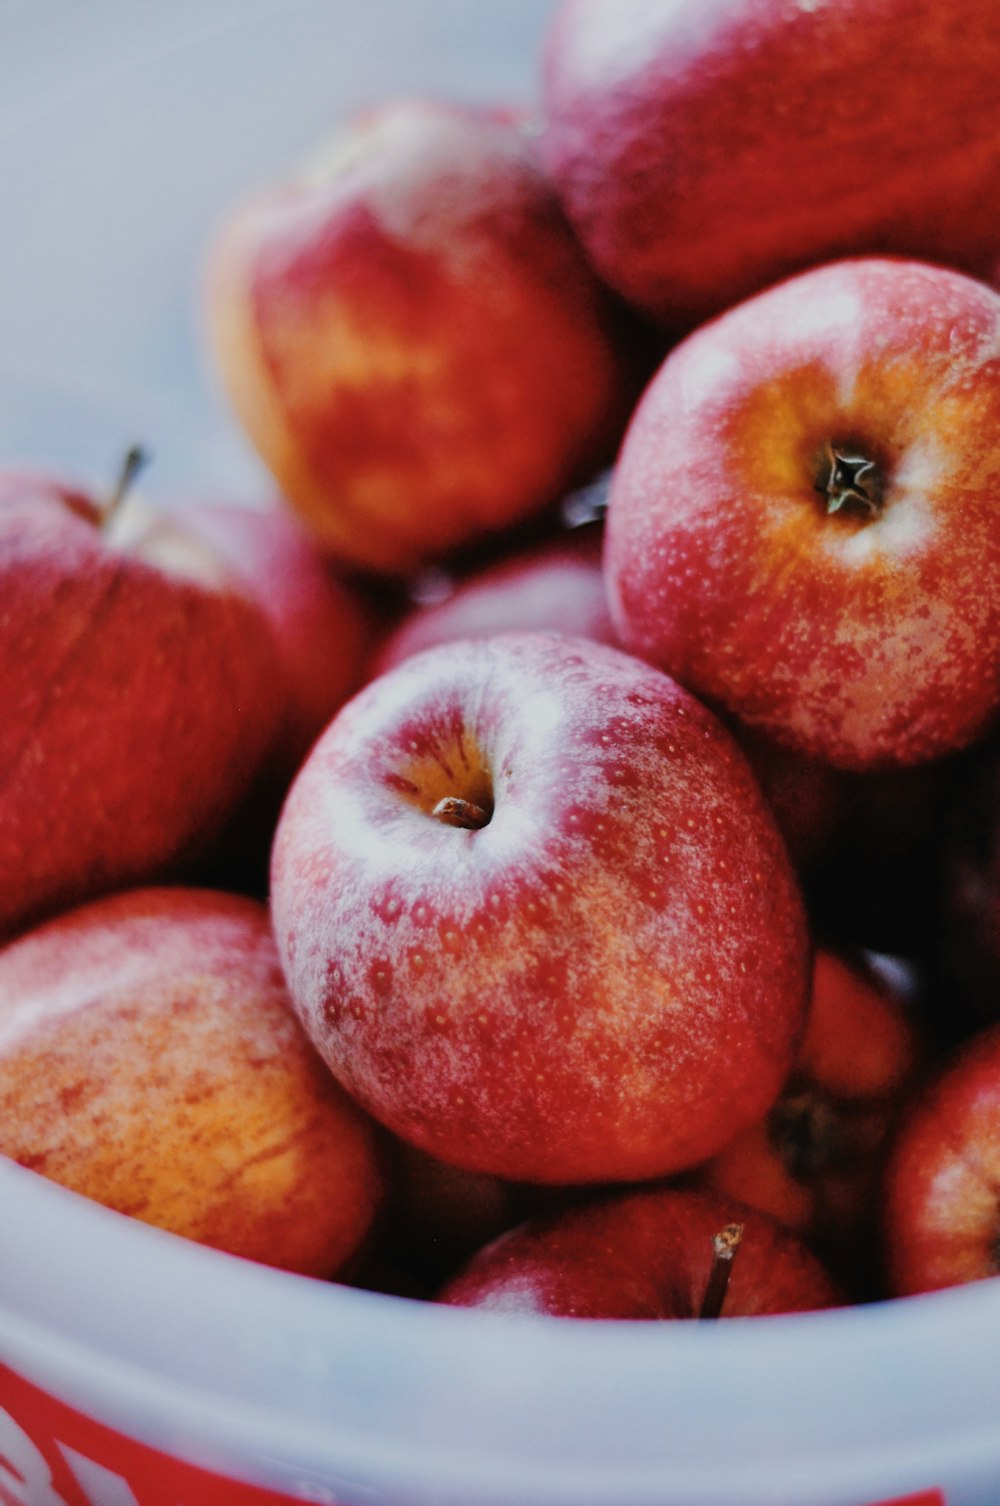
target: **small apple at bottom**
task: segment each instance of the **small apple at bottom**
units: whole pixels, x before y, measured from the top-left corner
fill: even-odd
[[[908,1012],[901,968],[889,973],[886,960],[845,959],[823,948],[815,955],[808,1023],[795,1068],[769,1114],[693,1175],[697,1184],[761,1208],[803,1238],[847,1285],[871,1287],[876,1280],[880,1184],[891,1136],[922,1059],[918,1034]]]
[[[890,1157],[886,1178],[884,1230],[890,1288],[893,1295],[908,1295],[1000,1275],[1000,1027],[993,1027],[972,1038],[908,1107]]]
[[[763,1213],[724,1195],[656,1188],[615,1195],[526,1224],[502,1236],[474,1257],[444,1288],[437,1299],[449,1305],[486,1308],[503,1313],[560,1317],[646,1320],[749,1317],[757,1315],[814,1310],[841,1305],[843,1298],[817,1258],[792,1234]]]
[[[0,1153],[110,1208],[216,1248],[304,1274],[333,1276],[364,1244],[382,1199],[382,1170],[371,1123],[338,1088],[311,1049],[291,1011],[264,907],[248,900],[202,890],[161,888],[130,891],[80,907],[26,935],[0,952]]]
[[[672,351],[642,398],[624,440],[610,489],[605,558],[612,615],[625,647],[672,673],[693,692],[800,753],[857,771],[919,764],[969,745],[983,735],[1000,706],[1000,548],[996,482],[1000,461],[1000,294],[956,272],[911,261],[860,259],[818,268],[770,289],[703,326]]]
[[[512,1180],[571,1183],[644,1178],[677,1170],[710,1156],[768,1110],[791,1068],[805,1018],[809,949],[800,897],[783,845],[744,758],[714,716],[662,673],[606,645],[548,634],[512,634],[427,649],[369,685],[337,715],[292,786],[276,836],[271,895],[276,935],[294,1003],[325,1061],[353,1095],[392,1131],[442,1160]]]

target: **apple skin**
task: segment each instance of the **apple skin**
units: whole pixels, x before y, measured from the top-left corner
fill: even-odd
[[[862,258],[807,272],[725,313],[674,349],[647,390],[626,435],[611,487],[605,561],[611,611],[625,647],[667,670],[694,692],[799,752],[861,771],[920,763],[971,743],[987,729],[1000,697],[1000,535],[995,478],[1000,461],[1000,295],[964,275],[914,262]],[[820,490],[830,445],[872,460],[884,488],[874,515],[852,505],[830,514]]]
[[[218,234],[208,276],[208,317],[216,363],[236,413],[285,494],[330,553],[378,571],[401,573],[538,512],[611,455],[635,395],[608,300],[582,255],[539,165],[531,135],[494,112],[403,101],[365,114],[298,176],[235,210]]]
[[[546,164],[592,261],[610,285],[653,318],[683,330],[799,269],[849,254],[893,253],[947,263],[984,278],[994,271],[1000,239],[1000,143],[995,126],[995,102],[1000,89],[1000,17],[991,5],[954,10],[928,0],[835,0],[794,6],[771,0],[570,0],[559,11],[546,50],[543,90]]]
[[[593,1203],[532,1221],[500,1237],[476,1256],[439,1293],[438,1300],[449,1305],[486,1308],[507,1313],[600,1319],[664,1320],[698,1318],[709,1279],[715,1235],[732,1222],[743,1223],[743,1236],[735,1255],[721,1317],[734,1318],[841,1306],[843,1298],[817,1258],[795,1237],[763,1213],[723,1195],[655,1188],[606,1197]]]
[[[171,873],[205,846],[243,796],[282,729],[287,705],[271,631],[259,609],[211,549],[182,529],[158,525],[128,498],[103,525],[94,499],[54,478],[13,472],[0,476],[0,694],[0,871],[0,935],[7,935],[56,910],[106,891]]]
[[[280,501],[255,507],[209,498],[172,504],[169,511],[216,550],[243,582],[270,625],[287,691],[287,707],[283,733],[269,760],[277,778],[290,782],[309,749],[340,707],[361,684],[374,633],[373,613],[360,588],[337,573],[322,556],[299,522]]]
[[[548,540],[479,569],[462,579],[444,600],[419,608],[406,616],[381,645],[369,668],[371,678],[386,672],[413,654],[436,645],[468,638],[481,638],[508,631],[554,631],[619,646],[607,604],[602,567],[602,539],[600,531],[588,529],[584,534]]]
[[[886,1176],[884,1234],[890,1292],[900,1297],[1000,1275],[998,1184],[1000,1180],[1000,1027],[993,1026],[966,1042],[929,1086],[924,1087],[908,1106],[891,1154]]]
[[[131,891],[84,905],[32,931],[0,952],[0,1152],[63,1185],[128,1215],[222,1250],[303,1274],[331,1276],[364,1244],[382,1196],[382,1176],[372,1125],[329,1078],[294,1018],[279,968],[266,909],[252,901],[205,890],[157,888]]]
[[[815,955],[808,1022],[796,1066],[769,1114],[693,1175],[697,1184],[724,1196],[737,1197],[764,1211],[804,1239],[851,1290],[872,1286],[876,1280],[877,1216],[885,1158],[901,1107],[911,1090],[923,1054],[916,1029],[909,1016],[903,983],[860,958],[848,960],[822,948]]]
[[[339,713],[292,786],[277,833],[271,870],[274,927],[294,1004],[327,1065],[359,1101],[400,1137],[457,1166],[514,1180],[554,1183],[637,1179],[666,1173],[704,1158],[765,1113],[792,1065],[803,1021],[808,983],[808,942],[798,890],[782,842],[744,759],[712,715],[661,673],[608,646],[557,635],[512,634],[427,649],[371,684]],[[492,815],[480,830],[458,830],[430,814],[446,795],[478,803]]]

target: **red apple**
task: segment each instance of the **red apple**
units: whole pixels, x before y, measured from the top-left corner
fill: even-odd
[[[336,717],[293,785],[276,837],[271,883],[276,934],[294,1002],[321,1054],[347,1089],[394,1132],[448,1163],[516,1180],[574,1182],[650,1177],[708,1156],[767,1111],[792,1064],[804,1015],[808,948],[799,896],[782,843],[742,756],[715,718],[665,676],[610,647],[554,635],[514,634],[428,649],[371,684]]]
[[[811,870],[836,848],[846,800],[845,775],[824,761],[808,757],[784,746],[733,718],[729,725],[756,776],[799,872]]]
[[[631,395],[605,300],[537,164],[532,136],[496,113],[411,101],[371,111],[287,184],[257,197],[230,217],[214,250],[208,296],[215,357],[236,412],[286,495],[332,553],[379,570],[399,573],[538,511],[607,456],[619,437]]]
[[[33,931],[0,952],[0,1152],[69,1188],[136,1218],[232,1253],[306,1274],[332,1275],[360,1248],[381,1198],[381,1177],[371,1126],[328,1076],[290,1010],[264,906],[226,895],[181,888],[132,891],[83,906]]]
[[[712,1279],[714,1240],[735,1225],[730,1274],[718,1316],[729,1318],[818,1309],[839,1305],[842,1299],[817,1258],[789,1232],[762,1213],[725,1196],[673,1190],[649,1189],[613,1197],[531,1222],[502,1236],[476,1256],[438,1295],[448,1305],[488,1308],[509,1313],[604,1319],[687,1319],[700,1317]]]
[[[907,1295],[1000,1275],[1000,1043],[1000,1027],[994,1027],[973,1038],[911,1104],[894,1147],[887,1174],[885,1205],[885,1237],[890,1286],[895,1295]]]
[[[370,609],[359,588],[334,571],[325,561],[296,519],[278,502],[261,508],[206,499],[172,505],[170,515],[210,544],[232,568],[259,605],[272,630],[288,702],[283,734],[269,761],[277,777],[289,782],[321,731],[362,680],[373,631]]]
[[[601,533],[589,530],[585,534],[550,540],[502,559],[465,577],[445,599],[417,609],[404,619],[381,646],[370,668],[373,675],[383,673],[421,649],[466,638],[481,638],[505,631],[557,631],[611,644],[618,644],[608,609],[601,562]]]
[[[161,875],[204,846],[242,797],[281,730],[286,707],[271,630],[262,613],[214,552],[183,528],[157,524],[130,497],[107,517],[95,499],[52,479],[13,472],[0,477],[0,700],[5,710],[0,736],[0,932],[5,935],[46,913],[113,888]]]
[[[630,424],[613,481],[608,515],[606,564],[613,617],[626,647],[665,668],[689,688],[799,751],[849,769],[916,764],[970,743],[985,730],[1000,701],[1000,547],[996,477],[1000,470],[1000,295],[959,273],[905,261],[859,260],[816,269],[748,301],[692,335],[667,357]]]
[[[805,1239],[844,1280],[871,1281],[875,1264],[876,1230],[881,1176],[889,1139],[918,1063],[918,1041],[899,982],[860,959],[849,962],[824,949],[816,953],[807,1028],[793,1073],[764,1120],[736,1140],[696,1174],[698,1184],[762,1209]]]
[[[891,252],[942,261],[985,277],[993,270],[1000,245],[1000,141],[996,129],[996,100],[1000,91],[1000,17],[993,6],[945,7],[933,0],[802,0],[571,0],[562,6],[547,49],[544,90],[546,162],[590,256],[611,286],[667,324],[686,328],[792,272],[843,254]]]

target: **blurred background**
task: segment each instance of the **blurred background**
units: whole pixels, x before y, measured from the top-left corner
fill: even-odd
[[[434,92],[456,99],[531,101],[535,92],[535,60],[551,7],[548,0],[507,0],[493,7],[449,0],[428,9],[415,0],[174,0],[162,8],[116,0],[0,0],[0,455],[107,477],[114,472],[124,447],[139,439],[156,457],[151,488],[262,489],[266,483],[213,387],[200,347],[199,300],[204,248],[219,214],[232,199],[276,177],[331,132],[349,111],[371,102],[372,78],[382,95]]]

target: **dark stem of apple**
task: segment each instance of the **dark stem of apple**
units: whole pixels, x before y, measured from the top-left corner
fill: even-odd
[[[842,448],[829,444],[821,457],[813,489],[826,498],[826,512],[830,515],[846,510],[863,513],[870,518],[878,516],[882,509],[884,483],[881,472],[873,460],[846,447]]]
[[[490,814],[477,804],[459,797],[449,796],[439,800],[432,810],[432,815],[444,823],[458,828],[477,830],[486,826],[490,819]]]
[[[713,1259],[698,1319],[718,1319],[721,1315],[732,1273],[733,1264],[742,1239],[744,1225],[733,1221],[713,1236]]]
[[[100,519],[101,526],[106,526],[118,510],[132,486],[137,475],[148,463],[150,457],[148,452],[138,445],[133,445],[128,450],[123,459],[116,482],[101,510]]]

